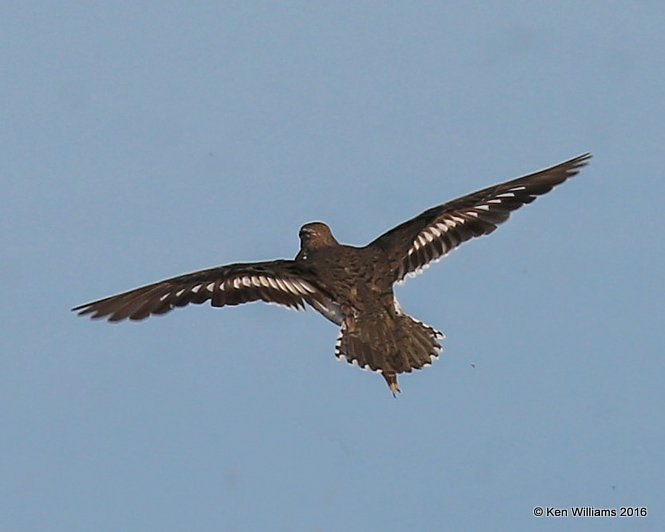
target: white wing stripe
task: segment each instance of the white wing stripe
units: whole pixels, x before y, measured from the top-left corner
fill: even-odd
[[[279,287],[283,292],[290,292],[284,280],[279,278],[275,278],[275,280]]]
[[[292,279],[290,280],[289,281],[290,285],[293,289],[295,294],[300,296],[306,293],[302,288],[300,284],[300,283],[293,279]]]
[[[299,281],[300,286],[306,291],[304,292],[308,292],[312,294],[316,293],[315,289],[308,283],[303,281]]]
[[[301,294],[305,294],[311,293],[310,291],[304,282],[297,280],[292,280],[292,282],[298,289]]]
[[[295,295],[300,295],[300,293],[296,287],[289,281],[284,279],[282,279],[277,281],[281,281],[287,292],[290,292]]]

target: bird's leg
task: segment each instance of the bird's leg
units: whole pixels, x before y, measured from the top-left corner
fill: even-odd
[[[398,384],[397,376],[395,372],[381,372],[382,375],[386,381],[393,396],[394,397],[401,391]]]

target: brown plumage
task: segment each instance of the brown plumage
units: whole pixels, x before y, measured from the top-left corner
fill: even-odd
[[[394,296],[392,285],[420,271],[464,242],[476,236],[488,235],[514,211],[576,174],[591,159],[588,153],[545,170],[484,189],[430,209],[392,229],[364,247],[349,246],[338,243],[328,226],[321,222],[308,223],[300,229],[301,248],[295,259],[225,265],[176,277],[73,308],[80,314],[111,321],[140,320],[152,315],[163,314],[177,307],[210,301],[212,306],[234,305],[259,300],[298,309],[311,306],[342,329],[336,348],[336,356],[361,367],[381,373],[393,394],[400,391],[396,375],[428,366],[438,355],[443,334],[403,313]]]

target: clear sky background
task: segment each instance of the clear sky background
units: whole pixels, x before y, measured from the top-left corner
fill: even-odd
[[[4,2],[0,6],[0,286],[0,531],[381,530],[665,530],[665,500],[663,208],[665,124],[665,6],[660,2],[153,2]],[[296,256],[299,226],[314,219],[327,221],[340,241],[360,245],[428,207],[590,151],[595,157],[578,177],[520,211],[489,238],[476,239],[396,290],[405,310],[446,333],[444,354],[432,368],[401,379],[403,393],[394,400],[381,378],[334,360],[335,327],[313,311],[297,313],[261,303],[222,309],[191,307],[143,322],[114,325],[75,317],[72,306],[182,273],[224,263]],[[584,519],[532,517],[533,506],[648,507],[647,518]]]

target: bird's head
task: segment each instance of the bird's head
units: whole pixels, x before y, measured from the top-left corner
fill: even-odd
[[[334,237],[329,227],[325,224],[321,222],[311,222],[302,226],[299,232],[299,236],[301,241],[301,250],[306,251],[315,249],[319,249],[333,245],[337,245],[338,243]]]

